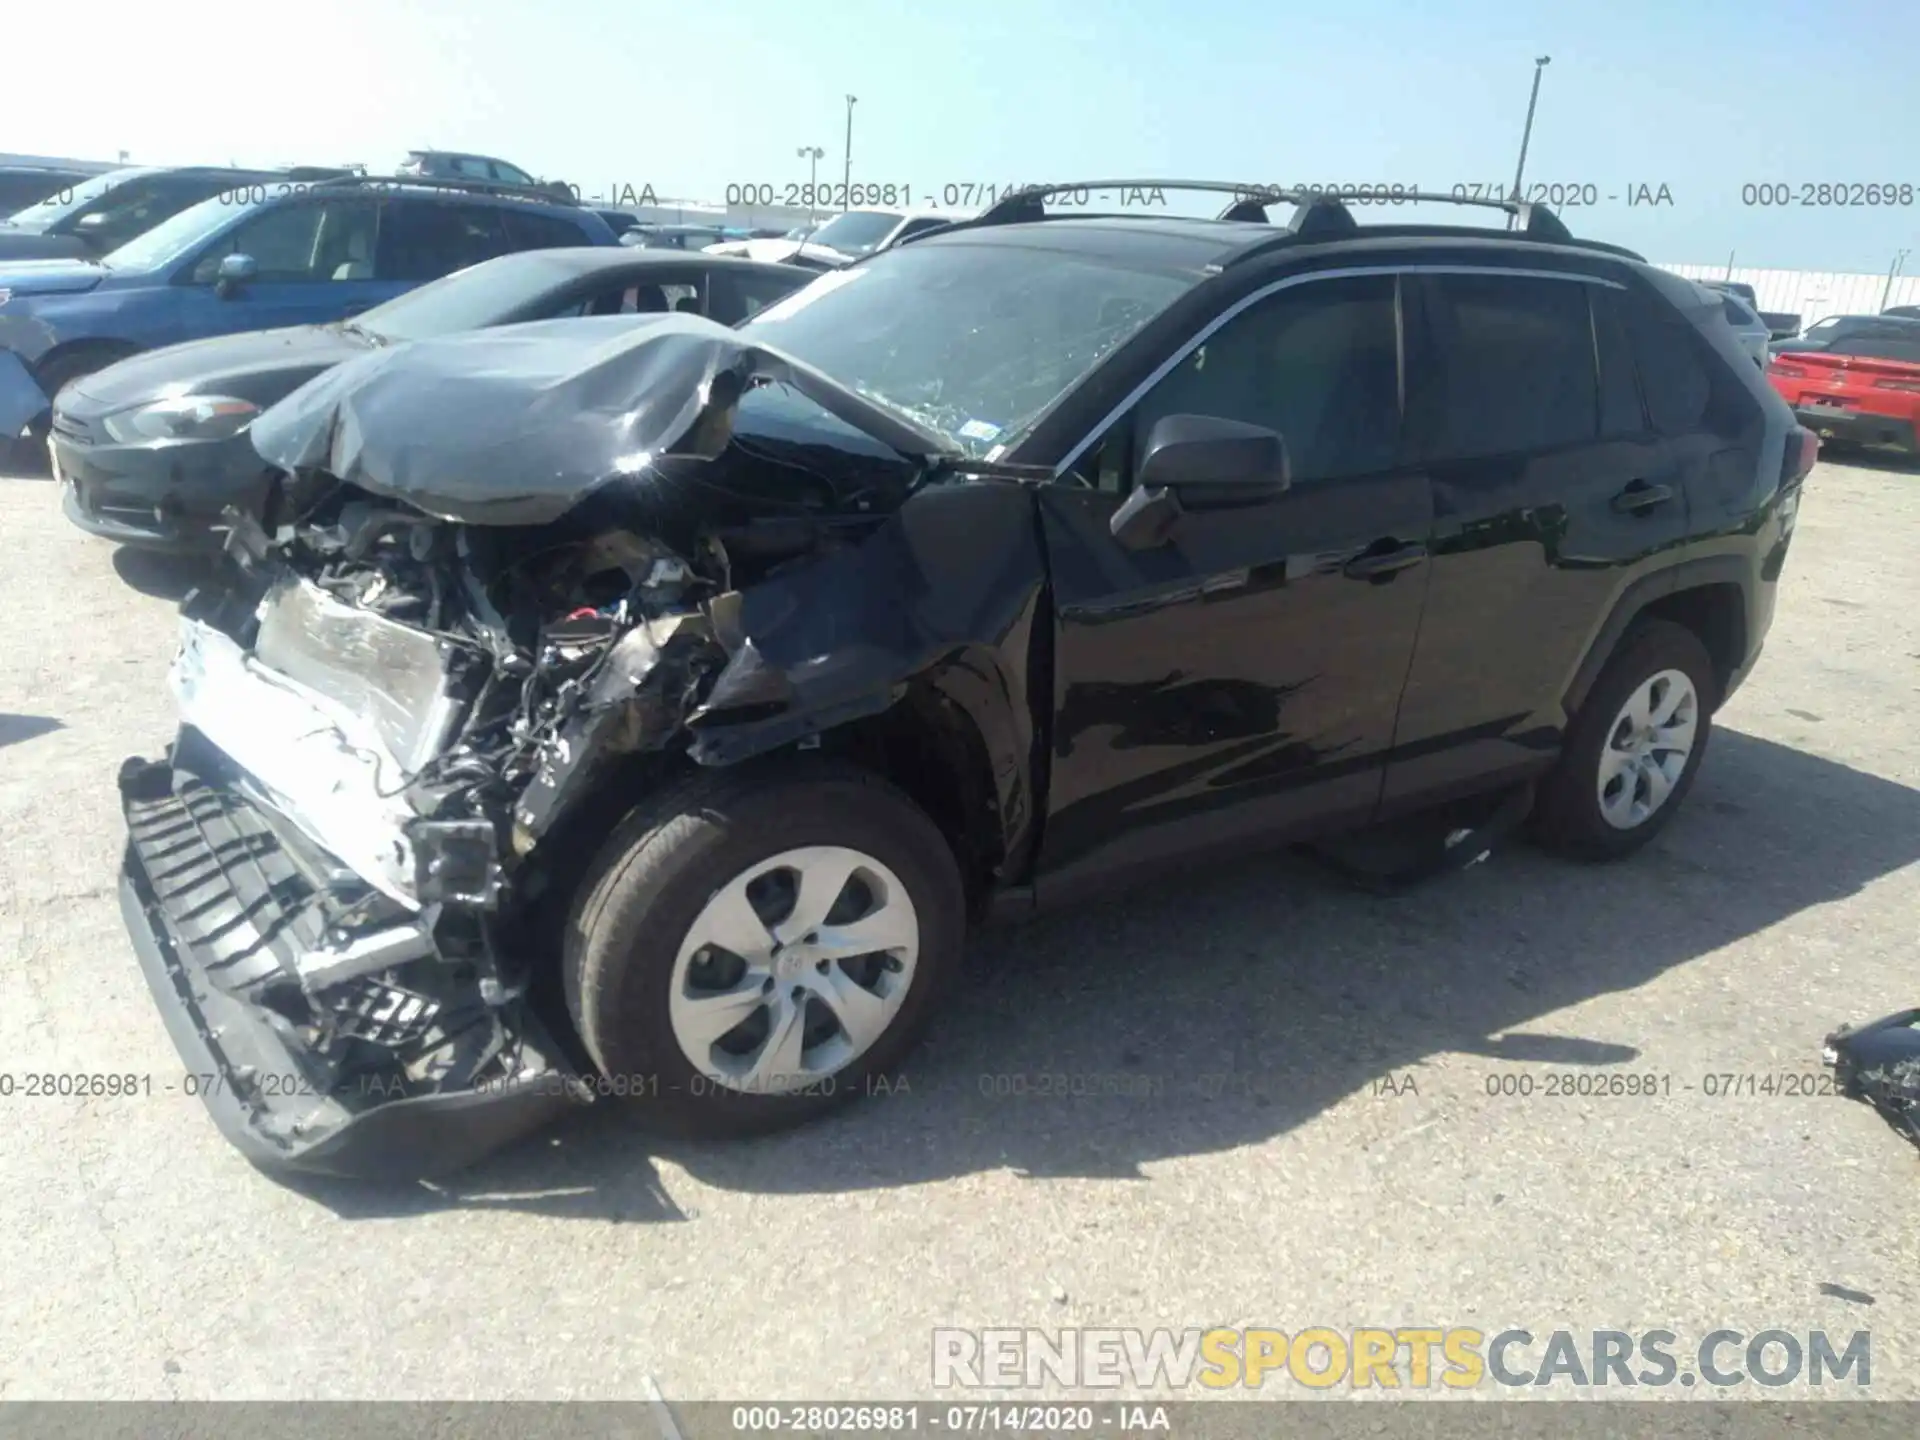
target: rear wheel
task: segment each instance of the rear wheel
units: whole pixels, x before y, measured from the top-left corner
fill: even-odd
[[[1694,632],[1670,621],[1648,620],[1631,631],[1599,677],[1571,728],[1561,759],[1540,790],[1533,818],[1534,835],[1550,848],[1583,859],[1614,859],[1635,852],[1670,822],[1694,782],[1710,736],[1712,712],[1718,703],[1717,679],[1708,651]]]
[[[927,816],[889,784],[857,768],[824,762],[736,776],[703,777],[631,814],[602,849],[567,926],[564,965],[568,1005],[582,1041],[612,1093],[629,1096],[648,1124],[673,1134],[714,1136],[752,1133],[791,1126],[870,1090],[912,1047],[959,966],[965,914],[959,871],[949,846]]]

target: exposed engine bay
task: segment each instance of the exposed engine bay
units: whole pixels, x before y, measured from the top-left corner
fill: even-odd
[[[868,670],[911,662],[826,619],[854,649],[801,697],[793,661],[820,653],[794,626],[804,589],[766,582],[828,571],[842,604],[863,605],[854,553],[939,466],[851,431],[853,441],[735,435],[732,411],[750,384],[723,368],[741,349],[694,326],[667,324],[650,344],[552,351],[573,385],[642,359],[657,373],[663,347],[682,356],[698,403],[656,393],[676,428],[624,476],[509,500],[500,474],[482,521],[467,520],[444,456],[420,466],[420,428],[399,412],[355,416],[352,404],[417,389],[436,351],[395,371],[378,355],[343,384],[335,371],[290,399],[294,419],[255,445],[272,458],[322,463],[284,468],[261,517],[231,512],[227,575],[183,604],[181,649],[170,676],[182,729],[166,761],[129,761],[120,778],[131,838],[126,891],[162,953],[147,971],[184,1053],[206,1048],[234,1084],[228,1131],[271,1160],[330,1146],[347,1125],[416,1107],[519,1095],[561,1103],[581,1092],[531,1000],[534,913],[587,865],[596,797],[634,794],[636,768],[724,762],[798,738],[850,711],[821,700],[852,689],[854,713],[892,703]],[[538,471],[539,446],[578,451],[577,415],[521,446]],[[436,1117],[429,1142],[462,1164],[460,1127]],[[420,1131],[399,1124],[375,1149],[418,1152]],[[414,487],[378,484],[403,449],[412,458]],[[784,663],[769,663],[754,634],[789,636]],[[457,369],[482,342],[447,351]],[[528,1127],[553,1107],[528,1099]]]

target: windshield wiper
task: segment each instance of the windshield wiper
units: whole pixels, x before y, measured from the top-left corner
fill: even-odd
[[[352,321],[341,321],[340,326],[342,331],[358,335],[381,347],[391,343],[390,337]]]

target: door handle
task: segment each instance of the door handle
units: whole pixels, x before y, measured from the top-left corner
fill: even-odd
[[[1372,548],[1347,562],[1343,567],[1343,573],[1347,578],[1370,580],[1382,579],[1427,559],[1427,547],[1420,543],[1399,544],[1390,549],[1380,550]]]
[[[1667,502],[1675,497],[1672,487],[1636,479],[1612,498],[1611,506],[1617,513],[1640,513]]]

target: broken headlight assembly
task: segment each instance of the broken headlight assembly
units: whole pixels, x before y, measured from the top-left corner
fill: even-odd
[[[222,440],[241,433],[261,411],[259,406],[240,398],[220,396],[177,396],[147,403],[109,415],[101,422],[108,436],[117,443],[130,444],[160,440]]]

